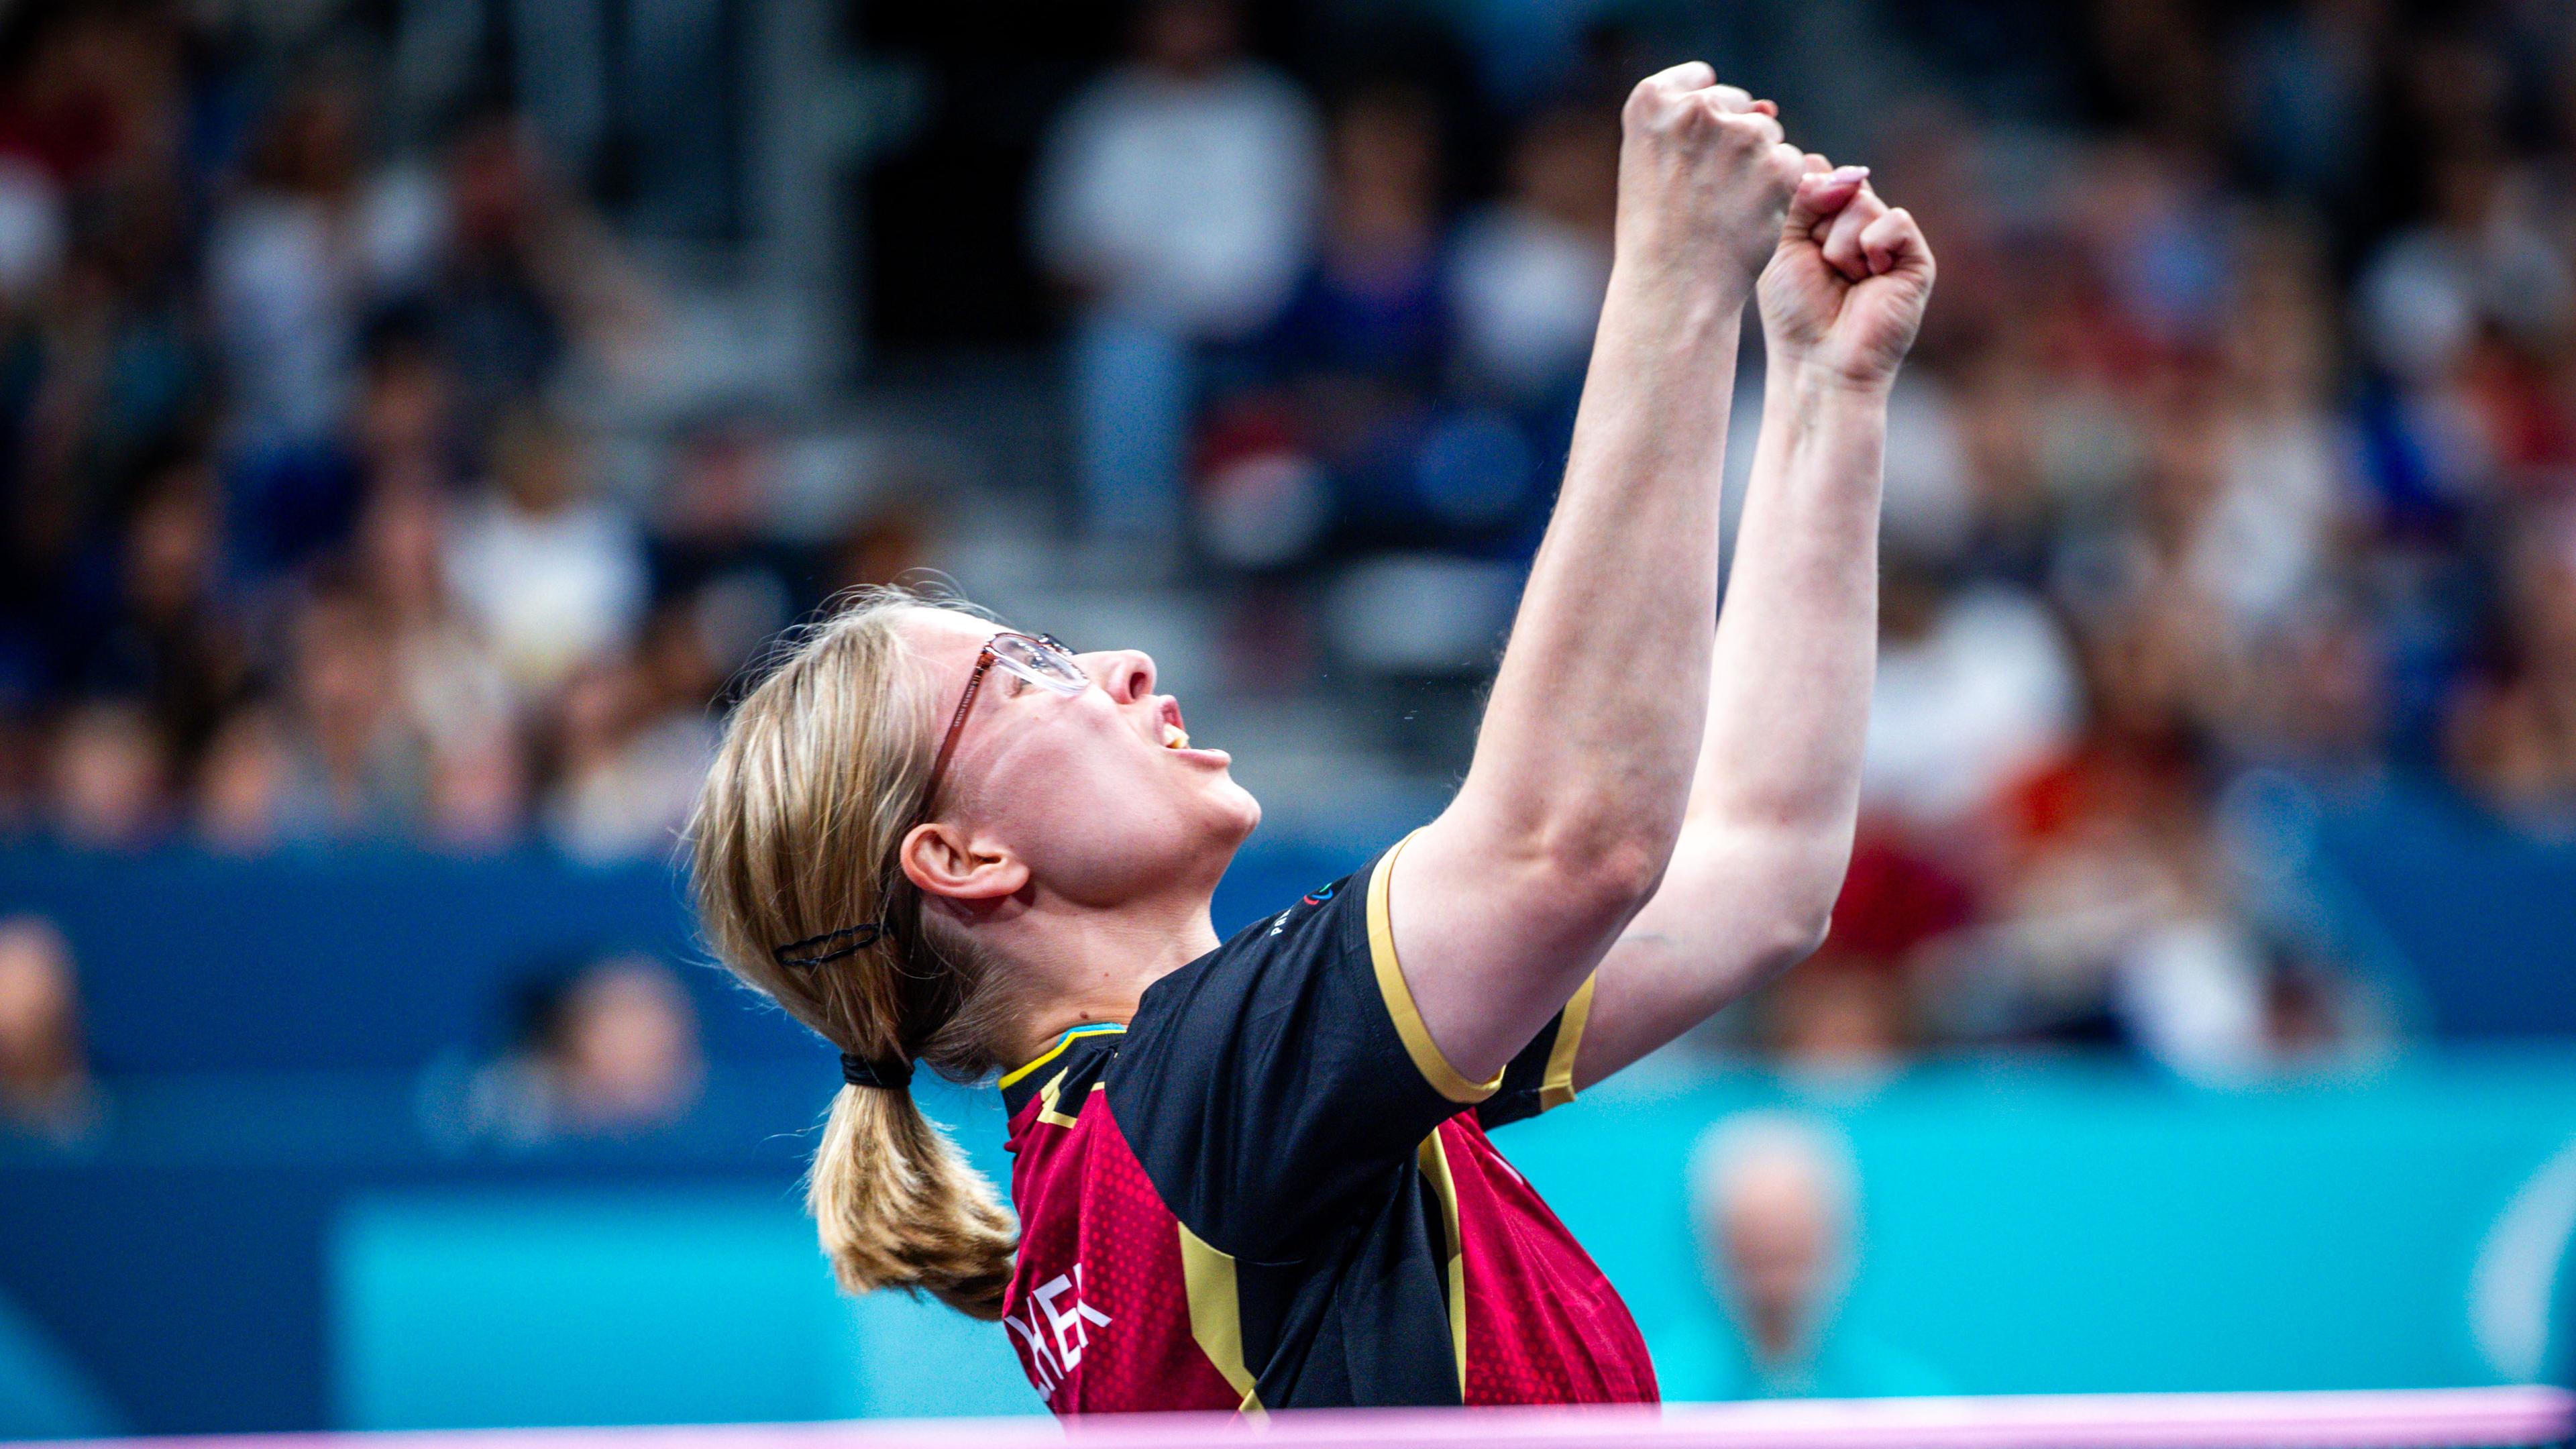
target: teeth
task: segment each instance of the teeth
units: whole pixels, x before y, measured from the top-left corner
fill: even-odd
[[[1189,737],[1186,731],[1167,721],[1163,725],[1163,747],[1170,749],[1182,749],[1188,747]]]

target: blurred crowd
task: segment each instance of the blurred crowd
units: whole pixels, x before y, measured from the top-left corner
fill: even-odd
[[[1987,112],[1977,63],[1886,97],[1856,138],[1883,194],[1916,210],[1942,258],[1939,297],[1892,407],[1882,661],[1858,858],[1832,941],[1739,1028],[1795,1057],[1863,1069],[1927,1041],[2122,1041],[2186,1074],[2215,1078],[2368,1055],[2392,1026],[2389,994],[2306,923],[2269,919],[2230,836],[2231,804],[2281,782],[2326,798],[2364,794],[2394,775],[2436,777],[2516,829],[2556,840],[2576,825],[2576,236],[2576,17],[2556,5],[2417,6],[2350,0],[2243,6],[2104,0],[2060,18],[2066,40],[2000,64],[1994,90],[2062,97],[2049,115]],[[1095,530],[1172,535],[1233,576],[1267,668],[1299,655],[1424,674],[1482,667],[1510,598],[1486,581],[1517,570],[1542,527],[1611,253],[1617,98],[1627,79],[1669,59],[1652,22],[1599,24],[1545,90],[1471,107],[1394,77],[1313,93],[1241,52],[1234,8],[1217,0],[1149,5],[1130,58],[1059,119],[1038,181],[1037,247],[1074,299],[1070,359],[1085,502]],[[1508,133],[1492,194],[1460,203],[1443,144],[1498,114]]]
[[[1932,1042],[2117,1041],[2200,1077],[2364,1056],[2392,1030],[2393,1004],[2337,943],[2268,908],[2230,834],[2237,804],[2272,781],[2331,798],[2421,777],[2544,839],[2576,830],[2576,13],[2545,3],[2108,0],[2050,11],[2047,43],[1978,49],[1953,11],[1848,3],[1814,11],[1869,37],[1869,108],[1814,124],[1924,221],[1943,271],[1925,336],[1892,405],[1882,663],[1859,853],[1832,941],[1729,1030],[1804,1060],[1863,1069]],[[228,852],[388,840],[474,852],[541,838],[589,859],[668,854],[712,739],[711,699],[762,639],[839,588],[940,560],[919,521],[879,514],[819,542],[778,524],[779,425],[751,406],[712,412],[637,454],[578,405],[666,321],[664,292],[498,93],[460,106],[426,139],[388,143],[362,56],[280,63],[241,43],[218,6],[109,0],[0,11],[0,834],[113,850],[185,841]],[[1232,0],[1145,0],[1126,17],[1125,50],[1045,119],[1025,200],[1027,254],[1061,300],[1068,517],[1092,544],[1215,608],[1240,688],[1474,687],[1546,517],[1612,252],[1619,99],[1629,80],[1699,46],[1690,6],[1564,7],[1556,33],[1458,19],[1454,65],[1269,63]],[[1777,69],[1793,136],[1821,65],[1775,33],[1740,73]],[[1736,447],[1739,488],[1760,364],[1748,354]]]
[[[764,474],[778,439],[755,409],[715,411],[629,463],[623,484],[577,403],[660,325],[657,290],[503,105],[471,99],[425,144],[398,155],[383,147],[367,70],[354,61],[258,54],[202,6],[133,3],[15,5],[0,16],[0,700],[0,832],[120,850],[187,838],[224,851],[395,840],[480,851],[539,834],[586,858],[668,854],[711,741],[708,703],[754,645],[839,583],[845,544],[862,568],[908,565],[901,538],[786,544],[769,536]]]

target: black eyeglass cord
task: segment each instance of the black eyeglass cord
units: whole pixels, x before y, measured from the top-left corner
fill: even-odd
[[[810,970],[832,961],[854,954],[891,933],[884,923],[870,923],[855,927],[844,928],[773,948],[773,957],[781,966]]]

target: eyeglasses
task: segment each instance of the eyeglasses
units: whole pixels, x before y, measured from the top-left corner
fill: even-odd
[[[1025,681],[1067,697],[1081,694],[1093,681],[1076,661],[1070,648],[1051,636],[1002,631],[992,636],[981,650],[935,760],[921,806],[925,817],[933,806],[964,725],[988,671],[997,666]]]
[[[996,666],[1021,679],[1066,697],[1080,695],[1093,681],[1076,661],[1072,650],[1051,636],[1002,631],[992,636],[981,650],[934,762],[920,811],[926,819],[934,804],[961,731],[988,671]],[[893,931],[890,922],[882,921],[833,931],[773,949],[772,955],[783,966],[811,970],[861,950]]]

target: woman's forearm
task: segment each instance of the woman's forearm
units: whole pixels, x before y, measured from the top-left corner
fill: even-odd
[[[1876,654],[1878,553],[1887,399],[1883,386],[1855,384],[1792,365],[1766,378],[1764,420],[1721,619],[1716,629],[1707,723],[1689,809],[1694,824],[1818,835],[1847,842],[1855,812]]]
[[[1911,216],[1878,200],[1858,167],[1825,173],[1819,160],[1789,209],[1781,246],[1760,285],[1770,371],[1753,474],[1716,638],[1704,736],[1683,827],[1663,885],[1601,964],[1575,1066],[1577,1085],[1597,1080],[1673,1039],[1772,973],[1793,964],[1820,943],[1849,861],[1875,662],[1878,536],[1888,395],[1930,295],[1935,262]]]
[[[1485,809],[1578,858],[1597,859],[1637,836],[1669,838],[1678,827],[1700,737],[1717,609],[1720,488],[1741,314],[1751,278],[1738,285],[1613,277],[1556,510],[1535,562],[1491,697],[1461,802]]]
[[[1777,244],[1781,215],[1802,165],[1766,106],[1730,87],[1672,87],[1675,71],[1641,86],[1626,110],[1616,257],[1555,512],[1535,562],[1487,708],[1473,761],[1453,811],[1494,849],[1533,851],[1598,871],[1612,884],[1650,884],[1679,826],[1703,723],[1715,620],[1721,476],[1741,319],[1758,271]]]

